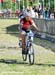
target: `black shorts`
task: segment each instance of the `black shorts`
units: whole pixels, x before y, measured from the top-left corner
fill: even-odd
[[[21,29],[27,33],[31,30],[29,29],[25,29],[23,28]]]

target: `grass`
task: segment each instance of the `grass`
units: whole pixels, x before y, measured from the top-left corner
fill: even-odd
[[[1,32],[0,37],[0,75],[55,75],[55,51],[54,53],[55,47],[55,43],[52,43],[48,41],[39,39],[37,38],[34,39],[34,44],[35,42],[34,46],[35,52],[35,61],[34,65],[30,66],[28,60],[25,62],[23,62],[21,52],[21,50],[18,46],[18,39],[17,35],[19,34],[13,34],[15,33],[11,34],[10,33],[6,34],[7,29],[6,31],[6,29],[7,27],[12,28],[10,27],[14,28],[12,26],[16,25],[17,23],[18,25],[18,20],[14,19],[16,20],[12,20],[8,19],[9,20],[5,19],[0,19],[0,34]],[[11,28],[10,30],[12,31],[10,32],[13,32]],[[16,30],[15,31],[16,33]]]
[[[43,47],[47,49],[47,50],[51,50],[51,51],[55,52],[55,43],[53,43],[49,41],[37,38],[35,38],[34,41],[34,43]]]

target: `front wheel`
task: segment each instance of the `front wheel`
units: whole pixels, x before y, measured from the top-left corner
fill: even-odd
[[[31,45],[29,49],[29,61],[30,65],[33,65],[34,63],[34,49],[32,45]]]

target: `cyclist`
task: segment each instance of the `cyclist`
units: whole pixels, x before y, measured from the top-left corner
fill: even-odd
[[[28,13],[27,11],[23,13],[24,19],[23,17],[20,21],[20,31],[22,42],[22,54],[27,54],[26,45],[25,41],[26,37],[26,34],[29,30],[30,26],[33,26],[38,32],[38,28],[35,23],[31,17],[29,11]]]

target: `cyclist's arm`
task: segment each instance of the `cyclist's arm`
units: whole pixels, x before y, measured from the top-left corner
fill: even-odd
[[[22,30],[23,22],[21,19],[20,24],[20,32]]]
[[[32,23],[32,25],[38,32],[39,30],[37,26],[33,20]]]

